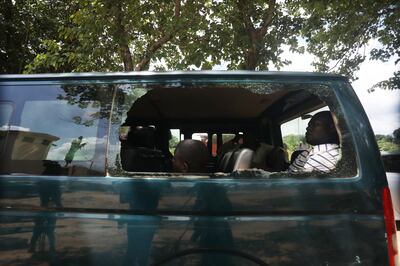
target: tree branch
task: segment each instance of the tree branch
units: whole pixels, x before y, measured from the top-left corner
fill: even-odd
[[[245,27],[246,32],[249,38],[250,46],[244,50],[245,56],[245,69],[249,70],[253,70],[257,67],[258,61],[258,56],[260,49],[260,43],[262,39],[267,33],[269,27],[273,21],[276,7],[276,0],[268,0],[268,8],[261,24],[259,28],[255,28],[253,23],[251,20],[251,14],[249,14],[248,8],[247,1],[243,0],[237,0],[236,4],[242,21]]]
[[[180,17],[181,11],[181,1],[179,0],[175,0],[174,16],[175,18]]]
[[[237,3],[238,10],[240,14],[242,22],[244,23],[245,27],[246,30],[249,35],[249,37],[252,38],[250,35],[250,34],[254,32],[255,30],[254,26],[250,18],[251,16],[248,14],[245,1],[243,0],[238,0]]]
[[[151,44],[150,43],[147,49],[146,48],[146,53],[142,59],[140,61],[135,67],[135,71],[141,71],[147,68],[150,61],[155,52],[161,48],[162,46],[173,38],[178,30],[178,21],[180,17],[181,13],[181,0],[175,0],[174,5],[174,16],[172,21],[173,27],[172,31],[163,35],[162,37]]]
[[[164,36],[155,42],[150,45],[147,49],[146,53],[139,63],[135,65],[135,71],[140,71],[144,70],[150,61],[155,52],[159,49],[166,43],[173,38],[174,35],[170,33]]]
[[[127,40],[127,33],[123,24],[123,14],[121,5],[120,1],[116,6],[116,27],[118,38],[119,53],[124,65],[124,71],[133,71],[133,61],[131,52],[129,48],[129,44]]]
[[[260,28],[257,29],[257,33],[258,37],[264,37],[267,32],[269,27],[273,21],[274,16],[276,8],[276,0],[269,0],[268,3],[268,9],[262,23]]]

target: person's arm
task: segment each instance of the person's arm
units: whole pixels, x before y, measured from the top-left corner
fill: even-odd
[[[290,173],[291,172],[301,172],[305,171],[305,169],[304,167],[307,161],[307,156],[309,155],[309,151],[308,150],[304,150],[306,151],[301,152],[293,162],[293,163],[290,164],[288,169]]]

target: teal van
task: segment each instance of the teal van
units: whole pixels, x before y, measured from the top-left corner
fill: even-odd
[[[98,73],[19,75],[0,75],[0,265],[397,265],[396,230],[388,185],[376,142],[365,112],[346,78],[331,74],[239,71],[240,72]],[[321,110],[330,110],[340,141],[339,159],[330,171],[307,171],[293,172],[288,169],[291,158],[308,143],[292,143],[286,134],[291,126],[300,130],[311,116]],[[187,139],[195,139],[204,144],[209,158],[202,172],[178,172],[172,167],[177,143]],[[270,150],[278,150],[279,156],[270,157]],[[260,153],[258,147],[270,147],[268,152]]]

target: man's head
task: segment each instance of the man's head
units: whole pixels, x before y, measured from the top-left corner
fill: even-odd
[[[314,115],[309,122],[306,133],[306,140],[308,144],[314,145],[325,144],[329,143],[334,144],[339,144],[339,137],[336,129],[335,124],[330,111],[323,111]]]
[[[197,140],[188,139],[180,142],[177,146],[175,150],[175,154],[173,160],[173,167],[174,171],[179,172],[185,173],[190,172],[205,172],[205,166],[208,161],[209,154],[206,146],[202,142]]]

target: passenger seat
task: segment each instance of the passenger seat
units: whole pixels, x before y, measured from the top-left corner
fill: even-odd
[[[225,153],[222,159],[219,164],[217,171],[220,172],[229,173],[233,171],[239,170],[248,169],[252,167],[252,160],[254,153],[251,149],[244,148],[240,149],[239,149]]]
[[[142,147],[134,147],[136,148],[125,149],[121,149],[121,161],[122,167],[125,171],[140,172],[164,172],[166,167],[166,161],[161,151],[153,149]]]
[[[154,128],[150,127],[137,127],[129,132],[126,140],[121,141],[121,163],[122,167],[125,171],[140,172],[164,172],[167,167],[167,161],[163,155],[162,151],[155,149],[155,143]]]
[[[254,153],[251,149],[244,148],[239,150],[234,153],[234,163],[232,171],[240,170],[249,169],[252,167],[252,161]]]
[[[217,172],[226,172],[227,168],[228,170],[228,165],[233,153],[233,151],[228,151],[230,152],[226,152],[222,158],[222,160],[220,160],[218,165]]]

